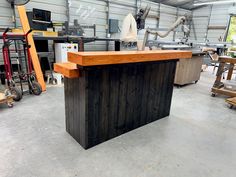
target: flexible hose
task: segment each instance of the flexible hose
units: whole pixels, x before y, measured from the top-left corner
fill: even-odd
[[[180,16],[182,17],[179,17],[175,23],[166,31],[168,32],[163,33],[156,31],[152,31],[149,29],[146,30],[144,37],[143,43],[142,50],[145,50],[145,48],[148,38],[149,34],[155,35],[157,36],[161,36],[159,37],[164,38],[168,36],[170,32],[174,30],[176,28],[181,24],[184,24],[186,20],[186,17],[184,16]]]
[[[148,29],[147,28],[147,32],[151,34],[161,36],[159,37],[164,38],[168,36],[171,31],[172,31],[179,26],[179,25],[184,23],[186,19],[186,17],[184,16],[180,16],[182,17],[179,17],[175,23],[169,28],[167,32],[163,33],[156,31],[152,31]]]

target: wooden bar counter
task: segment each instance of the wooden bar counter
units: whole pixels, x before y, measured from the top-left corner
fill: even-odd
[[[114,52],[88,52],[68,53],[70,63],[60,64],[55,64],[54,70],[65,76],[65,99],[66,121],[66,129],[69,134],[86,149],[90,148],[98,144],[159,119],[169,116],[172,96],[176,65],[179,58],[192,58],[192,53],[188,51],[175,51],[166,50],[162,51],[136,51]]]

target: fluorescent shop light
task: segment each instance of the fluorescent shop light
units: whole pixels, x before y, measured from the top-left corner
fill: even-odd
[[[224,1],[214,1],[204,2],[194,3],[194,6],[208,5],[215,4],[223,4],[232,3],[236,3],[236,0],[226,0]]]

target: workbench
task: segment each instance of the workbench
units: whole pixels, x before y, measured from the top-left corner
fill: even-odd
[[[87,43],[98,41],[114,42],[115,50],[116,51],[120,51],[120,39],[108,38],[92,37],[74,36],[45,36],[33,35],[34,41],[52,41],[56,43],[66,43],[64,42],[72,43],[78,43],[79,45],[79,51],[84,51],[84,44]],[[2,35],[0,35],[0,39],[2,39]]]
[[[36,48],[38,53],[52,53],[50,52],[49,51],[49,42],[47,41],[51,41],[54,43],[77,43],[79,47],[79,51],[84,51],[84,45],[87,43],[98,41],[110,42],[114,42],[114,50],[116,51],[120,51],[120,39],[108,38],[92,37],[74,36],[69,36],[71,35],[65,36],[47,36],[33,35],[33,38],[35,42]],[[1,69],[1,65],[5,63],[3,63],[0,58],[0,70],[4,69],[3,68],[3,65]],[[2,35],[0,35],[0,40],[2,39]],[[54,62],[54,61],[55,60],[51,61]]]
[[[176,64],[179,58],[192,58],[192,52],[188,51],[174,51],[164,50],[162,51],[138,51],[106,52],[81,52],[68,54],[68,60],[72,63],[67,63],[63,64],[59,63],[54,65],[54,70],[66,76],[64,81],[65,93],[66,130],[74,139],[86,149],[90,148],[98,144],[152,122],[170,115],[171,104],[174,80],[175,76]]]
[[[224,72],[228,70],[228,72],[226,80],[229,81],[232,79],[234,68],[236,64],[236,58],[234,58],[227,56],[220,56],[219,59],[219,65],[216,77],[216,79],[212,88],[212,96],[215,97],[217,93],[218,94],[219,94],[231,97],[236,97],[236,91],[229,90],[224,88],[225,84],[222,82],[223,74]],[[226,66],[229,65],[228,67]]]
[[[66,43],[64,42],[73,43],[78,43],[79,47],[79,51],[84,51],[84,44],[87,43],[98,41],[114,42],[115,51],[120,51],[120,41],[119,39],[107,38],[92,37],[74,36],[60,36],[56,37],[54,36],[34,36],[34,40],[37,41],[53,41],[55,43]]]

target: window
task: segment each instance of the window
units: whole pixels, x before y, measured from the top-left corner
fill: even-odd
[[[236,16],[231,16],[229,25],[228,30],[227,38],[226,41],[228,42],[232,42],[230,41],[236,42]]]

